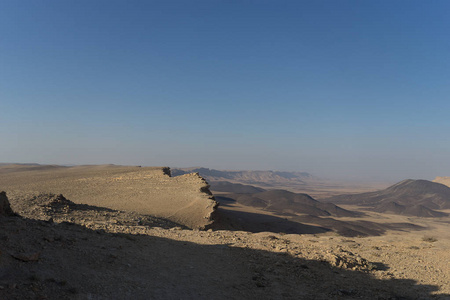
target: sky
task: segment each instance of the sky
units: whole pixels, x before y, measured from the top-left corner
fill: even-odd
[[[343,1],[232,1],[206,0],[202,1],[2,0],[0,4],[0,162],[56,164],[114,164],[183,167],[197,166],[231,170],[262,170],[305,171],[324,178],[356,180],[397,181],[409,178],[430,180],[437,176],[450,176],[450,1]]]

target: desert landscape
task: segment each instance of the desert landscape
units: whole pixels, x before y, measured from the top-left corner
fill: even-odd
[[[19,164],[1,164],[0,169],[1,204],[0,269],[0,299],[450,299],[450,208],[449,187],[436,182],[407,180],[378,191],[367,192],[367,188],[348,186],[349,195],[338,194],[346,188],[313,178],[314,185],[304,178],[300,184],[296,174],[248,171],[233,174],[208,174],[158,167],[141,167],[108,165],[67,167],[54,165]],[[280,185],[312,190],[318,185],[316,199],[308,194],[280,189]],[[283,183],[283,177],[292,177]]]
[[[450,84],[450,0],[420,1],[329,0],[313,1],[217,1],[203,0],[139,1],[82,0],[72,1],[0,0],[0,300],[180,300],[277,299],[308,300],[350,299],[387,300],[450,300]]]

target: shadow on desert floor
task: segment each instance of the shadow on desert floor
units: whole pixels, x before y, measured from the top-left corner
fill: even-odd
[[[221,207],[219,207],[215,214],[216,222],[213,224],[212,228],[216,230],[231,230],[246,231],[255,233],[260,232],[268,232],[292,234],[315,234],[328,232],[332,230],[322,227],[303,224],[299,222],[291,221],[283,217],[264,214],[231,210]]]
[[[417,231],[424,230],[427,228],[410,223],[379,223],[365,220],[343,221],[328,217],[319,217],[308,215],[279,214],[275,212],[271,214],[244,211],[234,209],[231,205],[221,204],[215,214],[216,223],[211,227],[217,230],[239,230],[253,232],[253,233],[266,231],[275,233],[298,234],[316,234],[333,231],[343,236],[350,237],[379,236],[383,234],[388,230],[409,231]]]
[[[425,299],[433,298],[432,292],[438,290],[438,286],[424,285],[409,279],[397,279],[377,280],[367,271],[355,271],[337,268],[322,260],[309,260],[287,254],[236,246],[230,243],[208,245],[154,236],[110,233],[91,230],[81,226],[67,223],[56,224],[13,217],[0,219],[3,230],[1,241],[2,258],[0,265],[0,299],[54,299],[57,294],[59,299],[244,299]],[[39,259],[26,261],[12,258],[20,252],[39,253]],[[182,236],[182,231],[170,231],[176,236]]]

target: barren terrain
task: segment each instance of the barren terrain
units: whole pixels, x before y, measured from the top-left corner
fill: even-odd
[[[96,204],[76,201],[57,191],[38,191],[11,189],[11,184],[6,190],[15,190],[7,194],[13,211],[19,216],[8,215],[3,196],[0,220],[0,299],[450,299],[450,217],[430,218],[414,217],[366,211],[357,206],[342,205],[345,210],[365,213],[356,217],[333,217],[334,222],[366,222],[375,233],[362,236],[345,237],[333,230],[317,225],[316,218],[305,215],[283,216],[274,212],[233,202],[222,203],[213,215],[216,219],[209,231],[193,230],[170,220],[134,210],[114,209],[107,198],[101,197]],[[2,180],[10,180],[11,171],[1,175]],[[412,226],[396,227],[391,224],[412,224]]]
[[[194,173],[176,177],[170,177],[170,168],[154,167],[147,168],[109,165],[65,167],[60,166],[20,165],[0,166],[0,187],[10,195],[16,197],[45,192],[49,193],[62,194],[77,203],[101,206],[113,209],[130,211],[162,217],[192,228],[206,228],[211,222],[211,216],[217,204],[208,190],[208,185],[203,178]]]
[[[298,193],[305,193],[317,199],[325,198],[345,193],[360,193],[378,190],[385,188],[392,184],[391,182],[354,182],[330,180],[318,178],[306,172],[288,172],[266,171],[252,171],[248,170],[238,171],[227,171],[204,168],[185,168],[183,169],[172,169],[173,176],[177,176],[193,172],[197,172],[211,184],[213,190],[224,184],[237,184],[265,189],[280,189]],[[225,192],[232,192],[230,189]]]

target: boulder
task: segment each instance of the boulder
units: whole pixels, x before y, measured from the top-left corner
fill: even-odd
[[[0,216],[11,216],[15,215],[11,208],[10,204],[5,192],[3,191],[1,192],[0,193]]]

